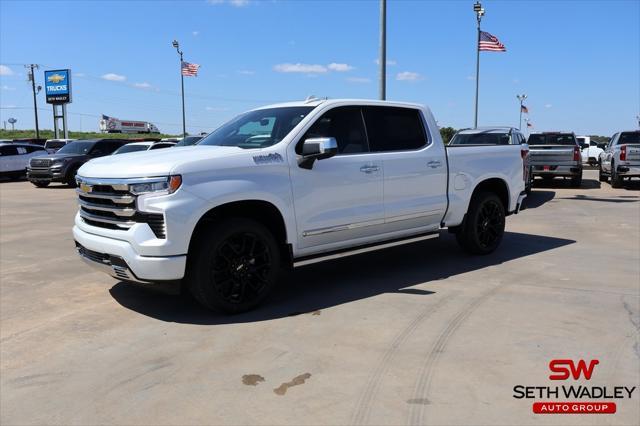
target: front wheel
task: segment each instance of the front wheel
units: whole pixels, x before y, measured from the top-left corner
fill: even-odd
[[[50,181],[32,181],[32,184],[39,188],[43,188],[48,186],[50,183]]]
[[[505,225],[505,208],[500,199],[493,193],[484,192],[478,194],[473,197],[465,221],[458,233],[456,233],[456,238],[461,247],[469,253],[483,255],[493,252],[499,245],[503,237]]]
[[[252,309],[264,300],[277,282],[281,268],[281,255],[278,244],[269,230],[261,224],[253,220],[240,218],[225,220],[209,228],[189,255],[192,259],[188,267],[187,281],[192,294],[197,301],[209,309],[232,313],[244,312]]]
[[[77,187],[76,174],[77,176],[78,168],[75,168],[68,173],[65,179],[65,183],[70,187],[73,188]]]

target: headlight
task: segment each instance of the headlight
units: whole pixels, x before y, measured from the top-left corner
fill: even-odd
[[[52,165],[61,165],[65,163],[71,159],[69,158],[60,158],[62,159],[57,159],[53,160]]]
[[[129,191],[135,195],[150,193],[161,193],[172,194],[181,186],[182,180],[181,175],[175,175],[164,178],[160,178],[157,180],[151,180],[148,182],[129,184]]]

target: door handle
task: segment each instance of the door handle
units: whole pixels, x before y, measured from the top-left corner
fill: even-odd
[[[360,167],[360,171],[364,173],[370,174],[371,173],[376,172],[380,169],[379,168],[378,166],[367,165]]]
[[[442,163],[439,161],[431,161],[426,164],[431,168],[436,168],[441,167]]]

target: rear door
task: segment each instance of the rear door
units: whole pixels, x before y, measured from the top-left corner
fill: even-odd
[[[384,185],[385,231],[390,232],[426,227],[438,229],[447,205],[446,189],[447,171],[444,147],[435,144],[429,139],[425,121],[420,110],[412,108],[385,106],[368,106],[363,108],[371,152],[377,155],[383,161],[384,171]]]
[[[9,172],[18,170],[16,163],[18,155],[17,147],[9,145],[0,146],[0,172]]]
[[[382,162],[376,154],[370,154],[360,106],[338,106],[327,111],[312,124],[296,144],[296,156],[292,157],[290,173],[298,233],[298,247],[310,253],[315,252],[313,248],[325,246],[327,250],[340,247],[357,239],[365,239],[378,234],[384,223],[383,182]],[[297,158],[302,151],[302,143],[306,139],[315,137],[334,137],[338,144],[338,154],[332,158],[316,161],[310,170],[298,167]]]
[[[602,169],[607,172],[610,172],[611,168],[611,161],[613,154],[614,147],[617,143],[620,134],[617,133],[613,135],[605,149],[605,150],[602,156]]]

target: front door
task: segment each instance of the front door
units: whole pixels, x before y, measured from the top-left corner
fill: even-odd
[[[291,159],[291,177],[298,234],[298,247],[309,253],[318,251],[326,251],[339,248],[358,239],[365,239],[379,233],[384,222],[383,181],[382,161],[374,154],[369,153],[367,139],[360,107],[335,107],[324,113],[305,133],[296,145],[297,156]],[[298,167],[297,161],[302,150],[303,140],[314,137],[334,137],[338,144],[338,154],[331,158],[316,161],[310,170]]]

